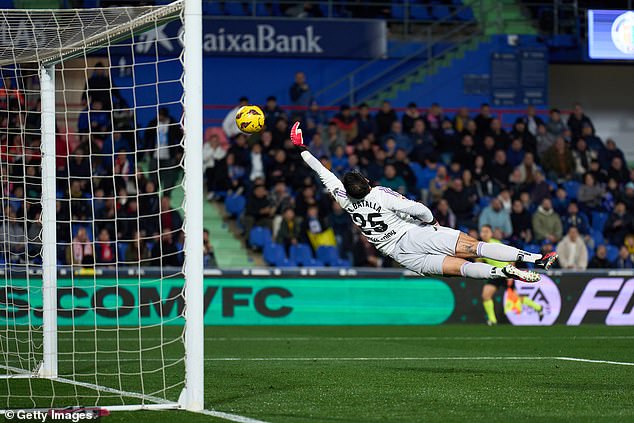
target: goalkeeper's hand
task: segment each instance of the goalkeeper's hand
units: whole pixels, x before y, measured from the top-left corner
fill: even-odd
[[[290,138],[293,144],[298,147],[305,147],[303,140],[302,130],[299,128],[300,122],[296,122],[292,127],[290,133]]]

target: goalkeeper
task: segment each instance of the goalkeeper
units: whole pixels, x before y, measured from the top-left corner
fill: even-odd
[[[352,220],[361,230],[368,240],[380,251],[410,270],[422,275],[462,276],[478,279],[517,279],[527,282],[537,282],[541,278],[538,273],[519,269],[510,264],[500,268],[484,263],[472,263],[465,259],[484,257],[502,261],[524,261],[538,264],[547,269],[552,265],[557,258],[556,252],[543,256],[500,244],[491,244],[480,242],[464,233],[450,228],[440,226],[428,208],[420,203],[412,201],[386,187],[371,187],[368,180],[359,172],[347,172],[341,181],[327,169],[306,149],[300,153],[303,160],[317,173],[325,187],[341,207],[351,215]],[[302,132],[297,121],[292,127],[290,137],[294,145],[300,148],[304,148]]]
[[[482,290],[483,305],[487,318],[487,325],[492,326],[497,325],[497,319],[494,308],[493,298],[498,288],[507,287],[507,297],[504,306],[505,313],[512,311],[517,313],[521,313],[523,304],[539,313],[540,321],[543,316],[543,306],[538,304],[527,297],[523,295],[519,295],[515,287],[514,279],[509,279],[505,281],[501,279],[486,281]],[[493,232],[490,225],[483,225],[480,230],[480,237],[483,242],[495,244],[503,244],[498,240],[493,237]],[[492,266],[500,268],[504,268],[509,263],[486,258],[481,258],[479,260]]]

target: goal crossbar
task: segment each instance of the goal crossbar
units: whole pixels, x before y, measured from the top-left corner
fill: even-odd
[[[0,66],[17,63],[39,63],[44,66],[51,65],[83,55],[104,47],[104,41],[112,44],[132,37],[155,27],[177,19],[182,11],[184,0],[178,0],[168,5],[149,7],[122,7],[101,9],[95,14],[93,9],[49,10],[24,10],[4,9],[0,10],[0,26],[4,27],[3,37],[8,37],[13,46],[9,48],[0,48]],[[48,28],[61,26],[62,22],[69,30],[50,32]],[[31,24],[27,29],[18,23],[27,21]]]

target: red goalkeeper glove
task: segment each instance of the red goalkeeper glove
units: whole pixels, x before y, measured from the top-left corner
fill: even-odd
[[[293,144],[298,147],[305,147],[303,140],[302,130],[299,128],[300,122],[296,122],[292,127],[290,133],[290,138]]]

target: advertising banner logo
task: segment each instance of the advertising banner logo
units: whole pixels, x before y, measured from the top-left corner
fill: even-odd
[[[547,276],[543,275],[540,283],[527,283],[516,280],[515,284],[517,291],[520,296],[526,296],[543,307],[543,316],[541,319],[538,313],[530,307],[523,306],[520,314],[516,313],[512,310],[506,313],[508,320],[514,325],[551,325],[555,323],[561,311],[561,297],[560,292],[556,284]],[[507,294],[505,291],[504,296],[504,301],[506,301]]]

